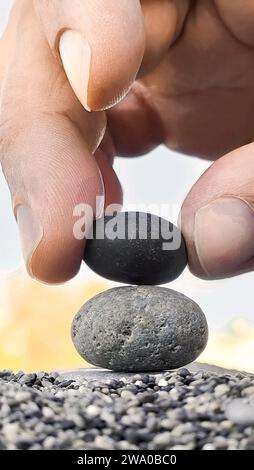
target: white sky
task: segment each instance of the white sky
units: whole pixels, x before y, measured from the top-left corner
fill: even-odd
[[[115,168],[123,185],[125,193],[125,208],[130,204],[175,203],[180,204],[184,198],[187,192],[195,181],[203,172],[208,167],[209,163],[196,159],[173,153],[164,148],[160,147],[150,155],[136,159],[118,159],[116,163]],[[244,317],[254,321],[252,293],[253,289],[254,273],[244,275],[228,280],[208,282],[194,278],[187,269],[183,275],[169,286],[184,293],[194,299],[203,309],[208,318],[210,326],[220,328],[228,324],[234,317]],[[0,218],[1,222],[0,239],[0,272],[8,273],[19,268],[22,263],[21,255],[18,241],[16,225],[12,213],[10,200],[7,186],[1,173],[0,176]],[[0,33],[3,28],[7,18],[11,0],[0,0]],[[80,276],[91,276],[84,267]]]

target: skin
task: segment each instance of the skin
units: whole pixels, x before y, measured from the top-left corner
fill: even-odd
[[[252,0],[174,0],[121,0],[117,6],[114,0],[16,0],[6,31],[0,42],[0,74],[1,96],[0,119],[0,155],[2,167],[11,191],[14,211],[18,222],[26,264],[31,275],[45,282],[58,283],[72,278],[79,270],[85,243],[73,237],[73,207],[83,201],[94,206],[96,195],[105,194],[107,204],[122,201],[122,192],[112,166],[114,155],[133,156],[144,154],[162,143],[172,149],[214,160],[213,164],[194,186],[186,198],[181,211],[181,225],[187,244],[190,268],[195,275],[205,278],[225,277],[252,270],[254,266],[254,226],[253,213],[254,191],[254,126],[254,8]],[[91,50],[90,61],[79,58],[85,74],[77,76],[72,68],[64,61],[59,48],[61,35],[66,30],[79,32]],[[217,201],[222,199],[223,204],[218,207]],[[218,224],[220,232],[213,232]]]

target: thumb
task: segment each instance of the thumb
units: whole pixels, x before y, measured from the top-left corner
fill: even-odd
[[[84,204],[92,208],[93,216],[96,212],[96,196],[104,196],[104,184],[97,164],[93,154],[99,145],[105,130],[105,113],[88,113],[83,109],[70,88],[62,69],[53,57],[44,36],[41,32],[30,0],[17,2],[18,14],[18,24],[15,30],[15,40],[12,45],[11,58],[5,73],[1,92],[0,135],[0,162],[11,192],[13,207],[18,224],[24,257],[28,271],[34,277],[47,283],[59,283],[71,279],[79,270],[85,247],[85,239],[74,231],[77,216],[76,208]],[[87,223],[92,223],[92,218]]]
[[[230,153],[215,162],[198,181],[188,195],[182,207],[181,218],[182,230],[187,242],[190,268],[196,275],[206,278],[220,278],[227,277],[254,270],[254,144],[252,143]]]
[[[145,35],[142,12],[139,0],[122,0],[118,3],[114,0],[34,0],[34,4],[50,46],[56,54],[60,56],[69,81],[76,95],[83,106],[89,111],[95,111],[105,109],[112,106],[127,93],[137,74],[144,54],[145,44]]]

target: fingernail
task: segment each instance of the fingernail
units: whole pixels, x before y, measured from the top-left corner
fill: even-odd
[[[77,97],[88,112],[91,110],[88,104],[88,91],[91,60],[91,47],[85,38],[78,31],[67,30],[61,36],[59,44],[59,51],[64,68],[69,81]]]
[[[98,171],[100,176],[101,186],[101,193],[100,195],[96,197],[96,212],[95,216],[97,220],[98,219],[102,217],[104,213],[105,205],[105,186],[103,177],[100,169],[98,166]]]
[[[242,265],[249,261],[254,255],[254,212],[250,204],[242,199],[235,197],[226,197],[215,200],[208,205],[198,210],[195,217],[194,240],[197,254],[201,265],[205,273],[210,277],[218,277],[233,274],[241,270]]]
[[[15,210],[21,242],[22,250],[28,273],[33,277],[32,266],[32,259],[35,252],[39,244],[43,237],[43,231],[42,227],[37,219],[34,215],[33,211],[27,206],[19,205]]]

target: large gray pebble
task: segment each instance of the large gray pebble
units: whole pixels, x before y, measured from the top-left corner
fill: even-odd
[[[75,316],[72,326],[72,339],[77,350],[84,359],[93,365],[117,371],[153,371],[178,368],[191,362],[196,359],[206,346],[208,335],[208,329],[206,319],[202,311],[196,303],[182,294],[166,288],[147,286],[130,286],[111,289],[98,295],[87,302]]]

